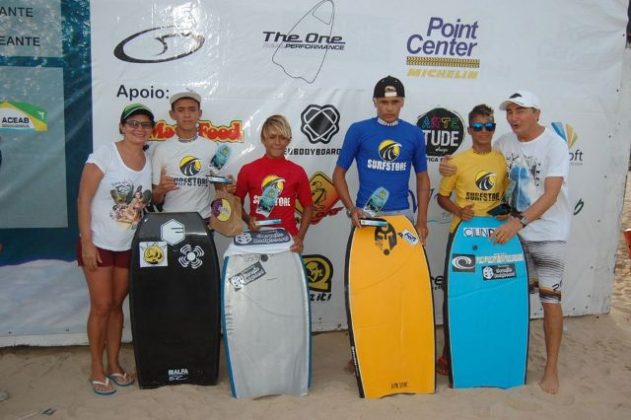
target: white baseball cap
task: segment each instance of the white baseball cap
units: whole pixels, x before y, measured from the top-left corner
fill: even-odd
[[[523,90],[520,90],[510,95],[508,99],[502,102],[499,107],[502,110],[506,110],[507,106],[511,103],[517,104],[522,107],[529,108],[541,109],[539,100],[537,96],[531,92]]]

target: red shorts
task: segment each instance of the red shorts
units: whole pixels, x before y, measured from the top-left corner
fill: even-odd
[[[107,267],[112,266],[120,268],[129,268],[131,260],[131,250],[121,251],[112,251],[96,247],[98,251],[101,260],[98,264],[99,267]],[[83,266],[81,239],[79,238],[76,245],[77,261],[79,266]]]

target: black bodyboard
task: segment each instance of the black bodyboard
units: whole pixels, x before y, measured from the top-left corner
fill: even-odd
[[[148,213],[139,224],[132,245],[132,259],[130,273],[130,314],[138,381],[140,388],[153,388],[161,386],[185,383],[203,385],[213,385],[217,383],[220,345],[219,288],[220,273],[215,245],[207,226],[198,213]]]

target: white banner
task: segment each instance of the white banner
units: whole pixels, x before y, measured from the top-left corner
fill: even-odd
[[[281,0],[256,1],[92,0],[91,7],[93,121],[94,147],[119,139],[118,121],[122,107],[137,100],[149,106],[161,121],[153,135],[158,140],[166,138],[173,122],[168,115],[170,95],[189,88],[203,95],[200,134],[210,140],[229,144],[233,154],[223,172],[236,175],[242,165],[264,154],[258,131],[265,118],[278,112],[288,117],[294,130],[288,158],[304,167],[311,181],[317,216],[307,235],[304,254],[310,282],[313,331],[346,328],[344,296],[345,254],[350,225],[329,179],[349,124],[375,115],[371,94],[376,81],[387,75],[399,77],[406,87],[406,102],[400,117],[421,127],[426,133],[429,172],[433,188],[439,186],[438,162],[443,155],[470,147],[470,139],[464,136],[468,111],[476,104],[487,103],[496,109],[497,137],[510,129],[497,105],[517,89],[537,92],[542,102],[542,123],[555,129],[569,143],[571,155],[570,196],[575,207],[563,293],[564,312],[570,316],[609,311],[614,261],[622,200],[609,197],[621,197],[628,159],[630,118],[622,103],[623,62],[627,1],[578,2],[571,0],[517,2],[419,1]],[[444,258],[450,216],[437,206],[434,189],[429,214],[430,237],[426,246],[435,294],[435,314],[441,323]],[[352,195],[358,190],[355,166],[347,174]],[[532,298],[532,316],[543,315],[537,298]],[[229,240],[220,237],[216,241],[221,255]]]

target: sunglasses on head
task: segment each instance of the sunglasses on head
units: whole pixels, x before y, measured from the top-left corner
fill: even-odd
[[[482,131],[483,127],[486,131],[488,131],[492,132],[495,131],[496,125],[496,123],[489,122],[485,123],[475,122],[470,125],[470,126],[474,131],[478,132]]]

